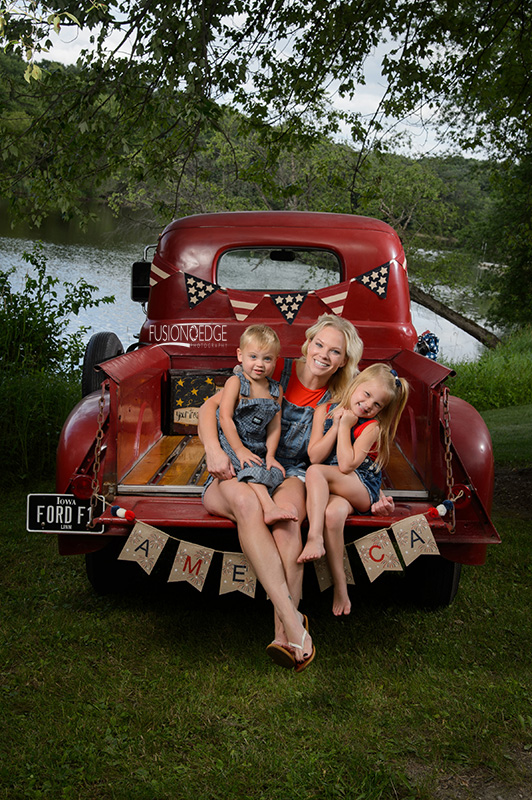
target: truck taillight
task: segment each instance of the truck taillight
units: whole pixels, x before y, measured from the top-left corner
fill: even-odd
[[[92,478],[87,475],[76,475],[71,482],[71,486],[72,492],[77,499],[89,499],[92,495]]]

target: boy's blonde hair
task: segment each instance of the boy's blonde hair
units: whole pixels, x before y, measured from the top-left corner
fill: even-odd
[[[346,349],[346,364],[342,367],[330,378],[328,386],[331,396],[335,402],[339,398],[358,373],[358,366],[363,350],[363,343],[354,325],[346,319],[331,313],[325,313],[319,317],[315,324],[306,330],[306,339],[302,347],[302,354],[306,358],[310,341],[326,327],[330,326],[344,334]]]
[[[279,338],[276,332],[270,327],[263,324],[255,324],[247,327],[241,335],[239,344],[241,351],[252,342],[256,344],[258,348],[265,349],[270,348],[276,357],[279,355],[281,347]]]
[[[386,465],[389,459],[391,444],[395,436],[399,420],[407,402],[410,390],[410,386],[406,379],[399,377],[397,373],[388,363],[376,363],[366,368],[356,376],[345,390],[339,400],[339,405],[350,409],[350,402],[353,392],[365,382],[376,380],[380,381],[388,393],[388,402],[375,417],[379,423],[379,432],[376,445],[378,450],[376,465],[380,468]]]

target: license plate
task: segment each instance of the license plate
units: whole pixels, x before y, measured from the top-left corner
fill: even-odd
[[[73,533],[101,533],[104,529],[103,525],[93,528],[87,526],[91,519],[91,507],[90,500],[82,500],[68,494],[29,494],[27,498],[27,531],[32,532]],[[96,518],[101,515],[104,507],[103,498],[97,497],[94,514]]]

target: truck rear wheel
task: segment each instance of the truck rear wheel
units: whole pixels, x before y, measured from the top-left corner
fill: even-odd
[[[115,357],[124,353],[123,346],[116,334],[109,332],[99,332],[92,335],[87,345],[84,358],[82,372],[82,396],[85,396],[99,389],[102,381],[102,376],[95,369],[96,365]]]
[[[141,588],[145,584],[148,577],[139,567],[136,563],[118,560],[118,556],[123,548],[125,540],[121,538],[115,538],[100,550],[85,555],[86,571],[88,579],[97,595],[104,595],[112,593],[124,593]]]
[[[448,560],[439,555],[421,556],[406,569],[407,590],[410,599],[418,606],[433,608],[450,605],[456,596],[460,581],[462,565]]]

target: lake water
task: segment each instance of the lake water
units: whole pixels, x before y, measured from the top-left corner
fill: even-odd
[[[61,280],[76,283],[80,277],[99,288],[95,296],[115,295],[115,303],[83,311],[70,323],[73,331],[83,325],[90,329],[84,339],[99,331],[112,331],[117,334],[125,348],[134,343],[145,317],[141,305],[130,300],[130,275],[132,262],[142,260],[145,246],[156,243],[158,232],[137,227],[126,236],[113,235],[113,224],[109,221],[109,233],[99,233],[97,237],[90,233],[85,235],[62,227],[29,236],[15,232],[10,236],[4,225],[0,226],[0,270],[16,267],[11,283],[18,290],[23,284],[24,277],[30,267],[22,258],[23,252],[32,252],[33,242],[42,234],[43,253],[47,263],[47,273]],[[412,303],[412,314],[414,325],[419,335],[428,329],[440,339],[439,360],[475,360],[484,351],[484,346],[460,329],[421,306]]]

